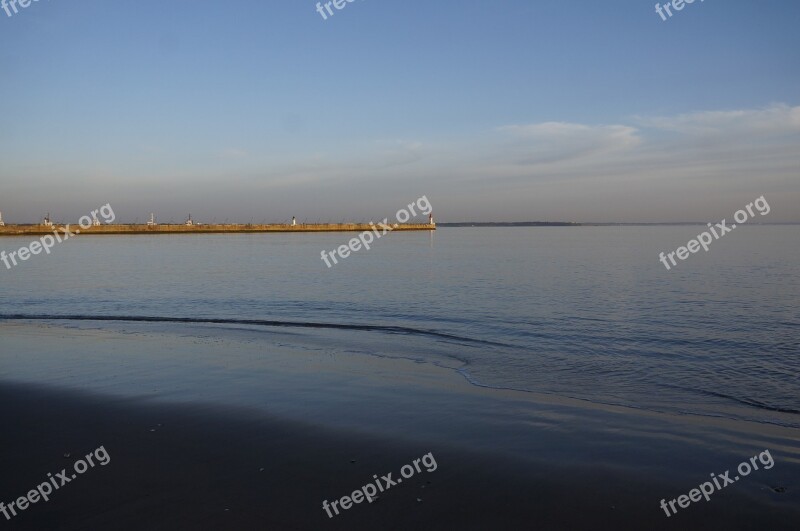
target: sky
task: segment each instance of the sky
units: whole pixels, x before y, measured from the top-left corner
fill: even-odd
[[[283,222],[294,216],[306,222],[382,219],[423,195],[430,199],[437,221],[683,222],[721,220],[763,195],[772,207],[764,222],[800,222],[800,3],[795,0],[697,0],[663,21],[650,0],[495,0],[355,0],[323,19],[312,0],[39,0],[9,16],[0,9],[0,212],[7,223],[33,223],[50,211],[55,221],[70,222],[106,203],[112,205],[119,222],[144,222],[152,211],[160,222],[181,222],[191,213],[196,222]]]

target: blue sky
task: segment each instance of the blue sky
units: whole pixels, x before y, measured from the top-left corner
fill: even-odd
[[[144,220],[151,211],[162,221],[181,221],[190,211],[197,220],[282,221],[294,215],[307,220],[380,219],[424,194],[429,198],[440,221],[562,220],[611,222],[718,220],[764,194],[773,208],[768,221],[800,221],[800,3],[792,1],[697,0],[665,22],[655,13],[654,2],[637,0],[547,2],[535,0],[483,1],[356,0],[324,21],[310,0],[153,1],[39,0],[10,17],[0,10],[0,206],[6,221],[33,222],[49,210],[57,220],[70,221],[103,204],[111,202],[121,221]]]

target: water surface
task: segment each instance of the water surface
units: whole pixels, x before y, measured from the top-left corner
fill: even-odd
[[[10,270],[0,269],[0,314],[7,316],[50,316],[194,319],[228,323],[230,327],[301,329],[308,335],[322,325],[345,331],[345,338],[329,348],[378,355],[402,356],[450,366],[476,385],[556,394],[595,402],[677,413],[693,413],[800,427],[800,321],[799,312],[800,232],[796,226],[743,226],[668,272],[658,261],[658,253],[671,251],[696,236],[702,226],[636,227],[442,228],[435,232],[393,233],[328,270],[319,254],[347,242],[351,234],[263,234],[241,235],[79,236],[55,247],[51,255],[38,255]],[[2,237],[0,247],[8,252],[28,243],[27,239]],[[95,326],[137,326],[130,323],[91,323]],[[169,322],[164,325],[177,330],[192,323]],[[298,338],[297,356],[304,355]]]

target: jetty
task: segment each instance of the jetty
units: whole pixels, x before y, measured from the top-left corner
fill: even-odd
[[[86,229],[76,223],[67,225],[62,223],[36,224],[8,224],[0,225],[0,236],[44,235],[56,232],[63,234],[68,230],[74,234],[113,235],[148,235],[171,234],[225,234],[248,233],[282,233],[305,232],[360,232],[378,230],[383,231],[379,222],[373,224],[365,223],[346,223],[308,224],[302,223],[266,224],[201,224],[197,223],[187,224],[156,224],[151,222],[145,224],[95,224]],[[392,231],[427,231],[436,230],[436,223],[387,223]]]

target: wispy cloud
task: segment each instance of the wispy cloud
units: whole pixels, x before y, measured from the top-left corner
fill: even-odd
[[[781,200],[789,204],[800,200],[797,171],[800,166],[798,107],[774,105],[765,108],[699,112],[672,116],[638,117],[609,124],[586,124],[554,121],[503,125],[466,138],[440,138],[421,140],[378,140],[347,151],[274,165],[259,177],[262,188],[280,189],[289,195],[303,187],[314,186],[332,200],[340,195],[344,205],[344,190],[357,190],[366,197],[386,198],[418,191],[447,200],[442,212],[445,217],[464,219],[562,219],[582,221],[681,221],[724,217],[731,205],[768,193],[778,195],[775,220],[798,220],[792,208],[781,219]],[[470,213],[454,215],[455,210]]]
[[[765,193],[774,209],[770,221],[800,221],[797,205],[800,201],[800,108],[778,103],[762,108],[704,111],[668,116],[639,116],[602,125],[561,121],[507,124],[459,137],[384,138],[359,142],[345,139],[332,146],[310,146],[306,153],[252,153],[235,146],[214,153],[221,162],[198,168],[184,163],[188,154],[177,154],[166,163],[153,160],[105,169],[93,188],[108,202],[122,189],[130,201],[139,194],[137,209],[144,212],[158,197],[175,193],[186,204],[217,205],[216,217],[260,215],[266,203],[279,217],[310,210],[315,217],[340,219],[342,212],[372,216],[392,208],[396,202],[426,194],[435,203],[440,219],[538,219],[584,221],[673,221],[721,219],[729,214],[730,205],[741,205]],[[44,164],[41,170],[9,191],[23,199],[36,197],[51,171]],[[75,167],[70,175],[86,175]]]
[[[581,124],[558,122],[547,122],[525,125],[510,125],[497,128],[501,133],[506,133],[512,137],[509,147],[520,154],[513,156],[516,163],[529,165],[550,163],[581,158],[585,159],[629,150],[641,144],[641,139],[636,128],[624,125],[593,126]]]
[[[793,107],[783,104],[777,104],[761,109],[697,112],[668,117],[636,117],[636,122],[643,126],[690,135],[721,135],[744,134],[765,135],[795,133],[800,132],[800,106]]]

